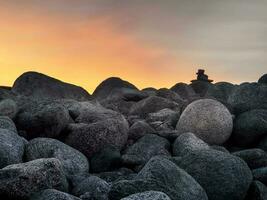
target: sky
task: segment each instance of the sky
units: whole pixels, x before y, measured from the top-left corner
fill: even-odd
[[[98,84],[105,79],[112,76],[120,77],[134,84],[140,89],[151,86],[156,88],[169,87],[178,82],[188,83],[193,79],[198,68],[204,68],[209,77],[217,82],[224,81],[236,83],[257,81],[262,74],[267,73],[267,0],[226,0],[222,1],[206,0],[70,0],[0,0],[0,85],[6,85],[11,86],[18,76],[27,71],[37,71],[83,87],[92,93]]]

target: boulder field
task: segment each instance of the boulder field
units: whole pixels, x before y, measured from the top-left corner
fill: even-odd
[[[141,90],[125,80],[115,77],[104,80],[91,95],[85,89],[36,72],[26,72],[17,79],[12,87],[0,87],[0,199],[7,200],[197,200],[267,200],[267,74],[261,76],[257,82],[237,85],[225,82],[218,82],[213,84],[211,80],[200,77],[191,84],[177,83],[173,87],[156,89],[152,87]]]

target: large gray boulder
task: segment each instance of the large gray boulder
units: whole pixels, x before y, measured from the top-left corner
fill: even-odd
[[[254,109],[267,109],[267,85],[263,84],[253,83],[245,83],[235,87],[228,99],[228,103],[233,107],[235,114],[237,114]]]
[[[57,140],[50,138],[36,138],[32,140],[26,145],[25,152],[25,158],[28,162],[29,161],[41,158],[56,158],[61,161],[64,171],[66,175],[70,175],[84,173],[89,172],[89,164],[87,159],[82,153],[63,143]]]
[[[125,180],[119,181],[113,184],[110,191],[109,196],[110,200],[115,200],[123,198],[133,194],[151,190],[164,192],[166,194],[172,199],[181,200],[206,200],[208,199],[205,192],[199,184],[188,174],[183,170],[178,167],[172,162],[169,159],[162,157],[157,156],[150,159],[149,161],[133,180]]]
[[[17,133],[16,125],[14,123],[9,117],[5,116],[0,116],[0,129],[7,129],[15,133]]]
[[[67,193],[63,192],[53,189],[47,189],[33,195],[28,199],[31,200],[81,200],[81,199]]]
[[[151,134],[155,133],[155,131],[149,124],[142,120],[139,120],[132,124],[132,126],[130,128],[128,133],[129,139],[135,141],[139,139],[145,135],[147,134]]]
[[[172,87],[169,89],[177,93],[177,95],[178,93],[180,97],[184,99],[189,99],[195,96],[196,96],[196,94],[193,88],[188,85],[184,83],[178,83],[176,84]]]
[[[206,150],[194,151],[182,157],[178,165],[185,170],[189,174],[203,187],[207,194],[209,199],[224,200],[243,200],[252,181],[252,175],[250,170],[246,163],[241,159],[228,153],[223,152],[209,149]]]
[[[233,90],[235,86],[235,85],[232,84],[227,82],[220,82],[210,85],[207,91],[206,96],[210,97],[214,97],[215,98],[219,101],[225,103],[227,103],[228,98]]]
[[[128,112],[132,115],[137,115],[143,118],[144,118],[150,113],[154,113],[161,110],[165,108],[167,108],[180,112],[181,106],[183,106],[175,102],[161,97],[155,96],[151,96],[149,97],[144,99],[136,103],[130,108],[130,112]]]
[[[240,146],[247,147],[256,145],[263,137],[267,135],[267,110],[263,109],[254,109],[256,110],[251,110],[243,113],[237,116],[236,120],[234,122],[234,128],[233,135],[236,143]]]
[[[124,198],[121,200],[171,200],[165,193],[156,191],[147,191],[145,192],[137,193]]]
[[[113,90],[128,89],[133,89],[138,90],[134,85],[117,77],[110,77],[99,84],[93,93],[93,97],[99,100],[101,100],[107,97],[113,93],[115,91]]]
[[[26,199],[35,193],[47,189],[56,189],[62,191],[67,191],[68,187],[68,183],[63,171],[60,161],[54,158],[47,159],[39,159],[25,163],[10,165],[0,170],[0,196],[6,199]]]
[[[188,105],[182,113],[176,127],[179,133],[184,133],[189,132],[193,133],[198,137],[209,144],[221,144],[225,142],[230,136],[232,131],[233,125],[232,115],[225,106],[221,103],[215,100],[209,99],[201,99],[196,101],[195,101]]]
[[[11,99],[5,99],[0,101],[0,116],[6,116],[12,119],[14,119],[18,111],[17,105],[15,101]]]
[[[0,169],[8,165],[13,164],[21,163],[23,157],[25,144],[23,139],[14,132],[11,131],[6,129],[1,129],[0,127]]]
[[[122,157],[124,164],[129,165],[144,165],[151,158],[157,155],[170,156],[169,150],[170,148],[170,144],[168,140],[166,139],[153,134],[147,134],[141,138],[135,143],[131,146],[126,149],[124,154]]]
[[[13,92],[20,95],[27,96],[39,99],[47,98],[52,99],[61,99],[61,98],[81,100],[87,100],[90,98],[90,94],[87,91],[80,87],[67,83],[61,81],[43,74],[36,72],[27,72],[18,77],[14,83],[12,88],[12,92]]]
[[[28,100],[28,102],[26,102],[21,106],[16,118],[15,121],[18,130],[25,131],[27,138],[44,137],[49,137],[53,138],[58,137],[61,132],[66,126],[69,122],[70,118],[68,110],[58,102],[47,100],[32,101]]]

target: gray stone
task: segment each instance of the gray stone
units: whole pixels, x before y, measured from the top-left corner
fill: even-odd
[[[194,151],[186,155],[188,156],[183,156],[178,165],[185,170],[189,174],[203,187],[207,194],[209,199],[224,200],[243,200],[246,194],[252,180],[252,175],[250,170],[246,163],[241,159],[228,153],[226,153],[209,149],[211,150],[206,150]]]
[[[264,136],[260,142],[257,147],[267,152],[267,136],[265,136],[265,138]]]
[[[215,100],[209,99],[201,99],[196,101],[195,101],[188,105],[181,115],[181,116],[177,124],[176,128],[180,133],[191,132],[201,139],[209,144],[221,144],[225,142],[230,136],[232,131],[233,125],[232,115],[224,105],[219,102]]]
[[[245,161],[251,169],[254,169],[263,167],[267,167],[267,155],[265,151],[261,149],[253,148],[255,149],[248,149],[240,151],[234,152],[233,155],[239,157]]]
[[[64,171],[66,175],[70,175],[82,173],[89,172],[89,164],[87,159],[82,153],[63,143],[57,140],[49,138],[35,138],[29,142],[25,149],[25,157],[27,161],[29,161],[41,158],[56,158],[61,161]]]
[[[256,110],[251,110],[238,115],[234,122],[234,127],[233,136],[235,141],[239,146],[246,147],[254,146],[255,144],[259,143],[262,137],[267,135],[267,110],[261,109],[254,109]]]
[[[172,151],[174,156],[184,156],[195,151],[197,152],[204,149],[210,149],[209,145],[205,143],[205,142],[198,138],[192,133],[184,133],[177,137],[177,138],[173,144],[173,149]]]
[[[13,164],[21,163],[23,157],[25,144],[23,139],[15,133],[9,130],[5,129],[0,129],[0,169],[8,165]]]
[[[66,126],[69,122],[70,118],[68,110],[60,104],[56,102],[48,100],[42,101],[41,100],[37,101],[32,101],[28,100],[25,104],[21,106],[19,113],[17,115],[15,122],[17,126],[18,130],[25,131],[27,135],[27,138],[44,137],[49,137],[53,138],[58,137],[61,132]]]
[[[171,200],[165,193],[157,191],[145,191],[147,192],[138,193],[131,195],[122,199],[123,200]]]
[[[68,183],[63,171],[61,164],[59,160],[52,158],[47,159],[39,159],[25,163],[10,165],[0,170],[0,196],[9,199],[26,199],[35,193],[47,189],[56,189],[62,191],[67,191]]]
[[[261,167],[263,168],[259,168],[252,170],[252,172],[254,179],[260,181],[266,185],[267,185],[267,167]]]
[[[155,131],[149,124],[144,121],[138,120],[140,121],[136,121],[130,128],[128,133],[129,137],[129,139],[133,140],[134,141],[135,141],[147,134],[151,134],[155,133]]]
[[[253,181],[248,192],[246,197],[245,200],[266,200],[267,198],[267,188],[264,184],[259,181]]]
[[[205,95],[216,98],[217,100],[225,104],[227,102],[228,98],[232,92],[235,86],[233,84],[226,82],[220,82],[210,85],[207,91],[207,94]]]
[[[184,199],[191,200],[206,200],[208,199],[205,192],[199,184],[188,174],[183,170],[176,166],[174,163],[163,157],[156,156],[150,159],[149,161],[133,180],[125,180],[119,181],[113,184],[111,188],[109,195],[110,200],[115,200],[123,198],[133,194],[152,190],[155,191],[159,191],[163,192],[168,195],[171,199],[184,200]]]
[[[112,171],[107,172],[103,172],[96,174],[95,175],[108,182],[109,183],[116,182],[120,180],[129,180],[133,179],[136,175],[136,173],[130,169],[126,168],[120,168],[120,169]]]
[[[196,94],[192,87],[191,87],[188,85],[184,83],[178,83],[172,87],[171,87],[170,91],[171,90],[175,92],[180,95],[180,97],[184,99],[188,99],[194,96],[196,96]]]
[[[184,103],[184,99],[181,98],[179,94],[169,89],[165,88],[162,88],[158,90],[157,91],[156,95],[160,97],[165,98],[169,100],[173,101],[179,104],[183,104]]]
[[[253,83],[245,83],[235,87],[228,99],[228,103],[232,106],[236,115],[241,113],[247,111],[255,109],[267,109],[267,85],[263,84]]]
[[[130,108],[130,112],[128,112],[132,115],[137,115],[143,118],[144,118],[150,113],[154,113],[159,111],[165,108],[167,108],[180,112],[181,106],[183,105],[180,105],[177,103],[161,97],[153,96],[151,96],[147,98],[140,101],[136,103]]]
[[[90,94],[87,91],[80,87],[71,84],[65,83],[61,81],[43,74],[35,72],[26,72],[16,79],[12,88],[12,92],[16,93],[17,94],[31,97],[39,99],[47,98],[52,99],[61,99],[61,98],[81,100],[87,100],[90,98]]]
[[[67,193],[62,192],[54,189],[47,189],[45,190],[44,190],[31,196],[29,199],[30,200],[79,200],[81,199]]]
[[[9,117],[5,116],[0,116],[0,129],[6,129],[11,131],[15,133],[17,133],[16,125],[14,123]]]
[[[12,119],[14,119],[18,111],[17,105],[15,101],[11,99],[5,99],[1,101],[0,102],[0,116],[6,116]]]
[[[131,146],[126,149],[124,154],[122,157],[123,163],[127,165],[134,165],[132,166],[139,165],[144,165],[148,160],[154,156],[159,155],[165,155],[169,156],[170,154],[168,150],[170,149],[170,144],[168,140],[164,138],[151,134],[147,134],[141,138],[135,143]]]
[[[267,84],[267,74],[263,74],[265,75],[262,75],[258,81],[258,83],[263,84]]]

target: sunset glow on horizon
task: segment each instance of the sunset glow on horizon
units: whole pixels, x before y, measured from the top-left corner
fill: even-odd
[[[267,19],[263,5],[254,3],[252,7],[249,3],[241,3],[241,7],[234,7],[240,0],[227,4],[229,14],[222,13],[221,5],[210,0],[204,0],[203,7],[198,5],[198,10],[195,9],[193,1],[157,1],[153,2],[136,0],[131,2],[107,0],[94,1],[90,0],[56,0],[52,1],[30,0],[24,0],[4,1],[0,0],[0,85],[11,86],[17,77],[27,71],[36,71],[85,88],[92,93],[98,84],[108,77],[114,76],[119,77],[132,83],[141,89],[147,87],[170,87],[179,81],[188,83],[195,78],[195,72],[199,67],[203,67],[212,80],[219,81],[226,81],[237,83],[245,81],[257,81],[259,77],[267,71],[266,46],[267,24],[261,23]],[[245,29],[242,20],[245,15],[249,18]],[[247,10],[253,11],[250,20]],[[230,52],[228,45],[232,45]],[[266,7],[267,3],[262,3]]]

